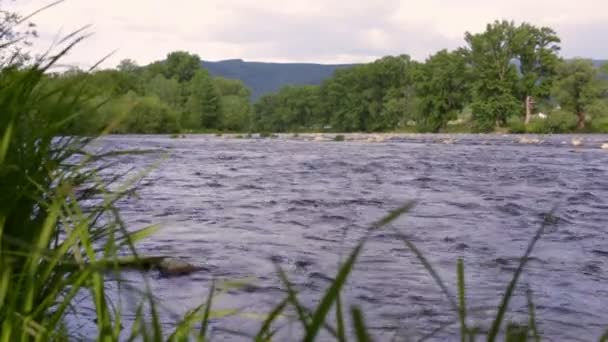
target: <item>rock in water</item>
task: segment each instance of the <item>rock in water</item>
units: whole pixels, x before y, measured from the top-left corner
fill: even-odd
[[[608,143],[604,143],[601,145],[601,149],[606,150],[608,150]]]
[[[529,138],[524,136],[517,141],[521,144],[540,144],[542,141],[540,139],[536,138]]]
[[[182,260],[173,258],[164,258],[158,265],[158,269],[163,275],[170,276],[187,275],[197,271],[197,267],[194,266]]]
[[[584,142],[584,139],[582,138],[574,137],[573,139],[572,137],[571,144],[576,147],[581,146],[582,146]]]

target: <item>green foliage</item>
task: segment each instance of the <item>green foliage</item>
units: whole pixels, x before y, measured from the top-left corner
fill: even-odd
[[[441,129],[446,127],[448,121],[456,119],[458,112],[462,111],[469,95],[469,81],[466,72],[466,61],[462,51],[450,52],[446,50],[442,50],[428,59],[418,70],[415,80],[416,93],[420,99],[419,105],[421,109],[419,115],[416,119],[417,125],[419,130],[425,132],[437,132]]]
[[[488,24],[485,32],[477,34],[466,33],[467,51],[474,78],[473,87],[473,101],[472,105],[476,130],[481,131],[491,131],[494,125],[499,126],[503,125],[511,115],[521,115],[524,111],[525,106],[524,101],[527,96],[548,97],[559,60],[557,54],[560,40],[552,29],[544,27],[538,28],[526,23],[516,26],[513,22],[503,21],[497,21],[492,24]]]
[[[507,119],[507,128],[509,129],[509,133],[517,134],[521,134],[526,133],[526,126],[522,117],[518,116],[513,116]]]
[[[198,55],[189,53],[184,51],[176,51],[168,54],[165,63],[163,72],[165,77],[169,79],[174,78],[179,82],[182,83],[188,82],[194,78],[198,71],[202,70],[200,58]]]
[[[577,116],[577,129],[584,129],[585,123],[587,111],[592,104],[599,99],[602,92],[602,84],[598,77],[598,71],[589,60],[577,59],[570,61],[561,63],[558,67],[558,74],[559,78],[554,87],[553,94],[562,107]]]
[[[254,105],[255,114],[253,118],[255,127],[259,130],[265,130],[278,132],[295,131],[315,126],[319,127],[324,120],[320,118],[319,109],[319,87],[315,86],[304,86],[298,87],[286,86],[277,93],[264,96]]]
[[[198,120],[198,127],[206,129],[216,129],[221,128],[222,117],[222,113],[220,109],[220,94],[212,79],[205,70],[200,69],[196,72],[191,80],[186,86],[187,98],[185,111],[190,115],[189,120],[184,123],[192,126],[185,126],[189,128],[195,128]]]
[[[179,121],[179,114],[168,105],[164,103],[156,96],[148,96],[140,97],[136,96],[132,93],[128,93],[120,99],[120,105],[126,112],[124,119],[119,129],[125,132],[143,134],[152,134],[177,132],[180,130]]]
[[[517,85],[517,96],[523,104],[527,96],[531,96],[537,100],[548,98],[550,95],[552,86],[555,79],[556,69],[560,61],[558,54],[560,48],[558,44],[561,42],[555,31],[547,27],[543,27],[539,28],[527,23],[523,23],[515,29],[512,37],[515,57],[518,62],[518,69],[520,76]]]
[[[176,109],[180,107],[182,100],[182,87],[176,79],[168,79],[161,74],[157,74],[152,79],[148,80],[144,86],[144,94],[148,96],[156,96],[164,103]]]

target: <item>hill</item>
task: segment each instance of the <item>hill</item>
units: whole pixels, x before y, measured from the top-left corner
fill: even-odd
[[[322,83],[322,81],[332,76],[335,70],[342,68],[347,68],[353,66],[352,64],[343,64],[329,65],[309,63],[282,63],[250,62],[239,59],[216,61],[203,61],[202,64],[213,76],[220,76],[226,78],[242,80],[252,91],[252,97],[253,101],[266,94],[275,92],[285,85],[317,85]]]

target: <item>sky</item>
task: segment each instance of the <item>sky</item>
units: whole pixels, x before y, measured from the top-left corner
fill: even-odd
[[[86,31],[93,34],[72,51],[64,61],[82,67],[91,65],[110,53],[114,53],[103,63],[103,67],[113,67],[122,59],[131,58],[141,65],[162,59],[171,51],[184,50],[197,54],[204,60],[240,59],[257,61],[339,63],[368,62],[386,55],[408,54],[419,61],[444,48],[452,49],[464,45],[464,32],[482,32],[487,24],[499,18],[554,28],[562,40],[562,55],[567,58],[576,57],[608,59],[608,0],[302,0],[298,1],[260,0],[67,0],[38,14],[31,20],[38,25],[39,37],[35,45],[39,51],[46,50],[62,37],[84,26],[91,25]],[[0,6],[25,15],[50,3],[42,0],[0,0]]]

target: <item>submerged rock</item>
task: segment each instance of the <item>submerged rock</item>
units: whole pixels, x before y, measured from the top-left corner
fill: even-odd
[[[157,265],[158,270],[164,275],[169,276],[187,275],[201,269],[189,263],[182,260],[168,257],[161,260]]]

